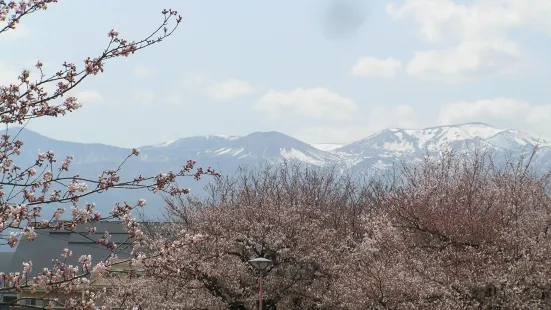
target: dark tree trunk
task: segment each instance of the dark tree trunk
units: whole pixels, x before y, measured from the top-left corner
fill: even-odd
[[[277,310],[277,305],[276,301],[269,299],[267,300],[263,300],[262,309],[263,310]],[[256,305],[256,309],[259,309],[259,304],[257,300]]]
[[[267,300],[263,300],[263,310],[277,310],[277,303],[273,300],[269,299]]]

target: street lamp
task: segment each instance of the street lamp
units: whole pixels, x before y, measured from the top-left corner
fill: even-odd
[[[247,261],[254,267],[254,268],[258,270],[260,274],[259,279],[259,310],[262,310],[262,287],[263,273],[272,262],[270,259],[262,258],[258,258]]]

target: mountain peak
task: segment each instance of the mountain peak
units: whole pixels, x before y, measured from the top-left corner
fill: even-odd
[[[433,126],[421,128],[405,128],[393,127],[385,129],[379,132],[392,131],[392,132],[403,131],[422,131],[438,129],[461,128],[471,128],[475,127],[482,128],[491,128],[495,129],[496,128],[486,123],[480,122],[467,122],[469,123],[464,123],[444,125]],[[374,134],[375,135],[378,133]]]
[[[485,123],[479,122],[472,122],[460,124],[437,126],[418,129],[409,129],[393,128],[387,129],[368,137],[338,149],[337,152],[345,152],[357,154],[369,154],[385,152],[390,156],[394,156],[400,154],[409,154],[427,151],[433,152],[448,147],[458,147],[466,143],[482,141],[487,144],[492,144],[491,138],[508,130],[497,129]],[[515,143],[521,139],[508,139],[509,143]],[[523,145],[529,144],[527,139],[523,138]],[[499,147],[503,147],[505,142],[501,139]]]
[[[251,138],[255,137],[266,138],[286,138],[295,139],[292,137],[277,131],[258,131],[249,134],[244,137],[245,138]]]
[[[270,131],[266,132],[254,132],[239,139],[235,142],[246,148],[260,148],[268,150],[272,150],[279,155],[280,149],[304,149],[311,148],[311,146],[293,137],[287,135],[280,132],[274,131]]]
[[[469,122],[467,123],[459,124],[459,126],[464,125],[479,125],[489,127],[493,127],[493,126],[487,123],[481,122]]]
[[[283,160],[319,166],[335,166],[343,170],[351,168],[360,173],[378,173],[402,161],[407,163],[420,159],[427,154],[437,154],[441,151],[450,148],[459,152],[469,150],[474,145],[501,154],[508,153],[512,155],[523,154],[537,144],[540,148],[533,162],[543,169],[551,168],[551,141],[514,129],[498,129],[484,123],[474,122],[470,123],[413,129],[392,128],[384,130],[359,141],[341,147],[337,144],[316,144],[312,146],[278,131],[256,132],[240,137],[214,135],[189,137],[166,142],[160,145],[143,147],[139,157],[127,163],[127,172],[138,175],[154,175],[163,171],[181,169],[181,165],[191,158],[204,167],[211,166],[228,175],[243,165],[256,165],[265,160],[275,163]],[[18,136],[25,142],[24,151],[17,159],[18,165],[25,166],[35,164],[37,153],[53,150],[58,154],[75,156],[71,169],[72,173],[92,178],[106,166],[116,166],[130,154],[132,150],[97,144],[76,143],[54,140],[26,129]],[[98,205],[107,206],[129,197],[101,195]],[[205,178],[201,183],[190,182],[194,192],[200,193],[209,178]],[[154,204],[163,204],[158,195],[144,197]],[[10,126],[12,138],[19,130]]]
[[[219,143],[225,141],[229,141],[241,138],[237,136],[221,135],[204,135],[202,136],[194,136],[183,138],[170,140],[156,144],[140,147],[146,149],[156,148],[177,147],[183,144],[190,144],[199,143],[205,146],[209,144],[214,144]]]
[[[275,131],[268,131],[266,132],[254,132],[239,139],[238,141],[244,145],[255,145],[272,148],[308,148],[312,146],[291,136]]]
[[[470,127],[474,126],[481,127],[485,127],[494,128],[494,127],[486,123],[482,122],[469,122],[465,123],[461,123],[457,124],[447,125],[435,126],[438,127]]]

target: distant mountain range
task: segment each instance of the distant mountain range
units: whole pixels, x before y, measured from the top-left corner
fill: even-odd
[[[140,158],[132,158],[124,168],[123,176],[150,175],[169,170],[177,171],[189,159],[194,159],[202,167],[210,166],[223,173],[231,173],[241,166],[257,165],[263,162],[295,161],[317,166],[339,166],[365,172],[376,171],[390,167],[398,161],[406,161],[418,159],[427,154],[435,154],[445,149],[462,150],[478,146],[500,153],[515,155],[531,150],[536,144],[540,147],[534,164],[542,168],[551,168],[551,141],[518,130],[508,129],[498,129],[482,123],[469,123],[418,129],[387,129],[350,144],[309,144],[287,135],[277,132],[256,132],[242,137],[236,136],[201,136],[189,137],[141,147]],[[25,144],[16,163],[23,167],[35,161],[37,152],[52,150],[59,156],[74,155],[74,159],[71,173],[76,173],[88,177],[97,177],[103,170],[115,168],[132,150],[100,144],[90,144],[67,142],[51,139],[24,128],[19,137]],[[157,205],[161,203],[160,196],[141,192],[129,192],[119,190],[89,198],[96,202],[101,210],[109,210],[114,202],[126,199],[133,202],[139,198],[147,198],[150,204]],[[186,185],[199,194],[209,178],[197,182],[190,179]],[[147,208],[149,214],[157,214],[157,208]],[[11,128],[10,133],[17,133],[16,129]]]

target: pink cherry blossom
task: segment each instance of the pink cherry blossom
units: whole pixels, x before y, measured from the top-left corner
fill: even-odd
[[[167,198],[167,223],[143,223],[130,225],[132,231],[143,231],[135,244],[133,265],[144,269],[146,275],[139,277],[131,272],[123,276],[106,278],[115,288],[106,295],[108,305],[115,307],[150,309],[256,309],[258,273],[246,262],[255,257],[269,257],[273,262],[264,275],[264,305],[270,309],[544,309],[550,308],[551,236],[548,232],[551,221],[551,173],[541,174],[530,170],[531,157],[511,158],[501,165],[489,154],[476,152],[467,154],[445,153],[441,156],[427,157],[421,162],[402,166],[388,174],[393,178],[360,180],[328,170],[283,166],[269,167],[263,170],[243,170],[234,177],[220,179],[208,189],[209,196],[204,198]]]
[[[0,232],[4,233],[7,245],[14,247],[20,242],[36,242],[40,230],[48,229],[73,231],[80,225],[86,225],[86,231],[93,234],[96,230],[94,225],[101,221],[113,219],[122,220],[130,235],[140,243],[145,233],[128,214],[136,208],[145,206],[145,200],[139,199],[133,202],[117,203],[110,214],[99,214],[94,203],[81,203],[80,198],[102,193],[111,189],[138,189],[176,195],[188,192],[176,186],[177,179],[189,176],[199,177],[204,174],[219,175],[212,170],[202,171],[194,167],[195,161],[184,162],[181,170],[152,176],[138,176],[127,179],[121,178],[121,173],[130,157],[139,156],[139,150],[135,149],[115,167],[107,167],[97,179],[88,179],[78,175],[70,175],[71,165],[75,158],[67,153],[60,158],[52,151],[37,153],[33,164],[28,167],[19,167],[20,156],[33,150],[25,149],[23,141],[17,139],[19,131],[9,129],[0,138],[0,172],[2,176],[0,184]],[[99,48],[96,54],[77,62],[63,62],[57,71],[46,72],[42,62],[37,60],[34,73],[24,68],[8,85],[0,85],[0,122],[5,125],[16,124],[23,125],[37,118],[63,116],[82,107],[82,103],[76,97],[66,96],[84,80],[99,75],[108,69],[108,64],[117,58],[129,56],[170,36],[181,21],[175,10],[165,10],[159,27],[141,39],[133,40],[123,39],[119,33],[113,29],[109,33],[105,48]],[[104,293],[91,288],[91,273],[109,267],[116,255],[118,248],[107,233],[97,242],[110,251],[111,255],[103,261],[84,255],[79,258],[79,266],[69,265],[66,260],[72,255],[71,249],[65,249],[52,263],[52,267],[34,272],[30,261],[21,266],[23,272],[10,273],[0,272],[0,276],[4,281],[3,291],[28,289],[34,292],[41,290],[47,293],[44,298],[51,307],[64,306],[75,309],[95,309],[97,300]],[[56,4],[57,0],[32,0],[10,1],[0,0],[0,35],[17,28],[21,20],[47,9],[50,4]],[[62,306],[59,300],[50,297],[50,293],[72,294],[83,289],[83,296],[68,299]],[[54,208],[52,218],[42,218],[43,208]],[[66,220],[61,219],[67,212],[70,217]],[[45,91],[49,87],[56,88],[51,92]],[[136,262],[145,258],[138,255]]]

